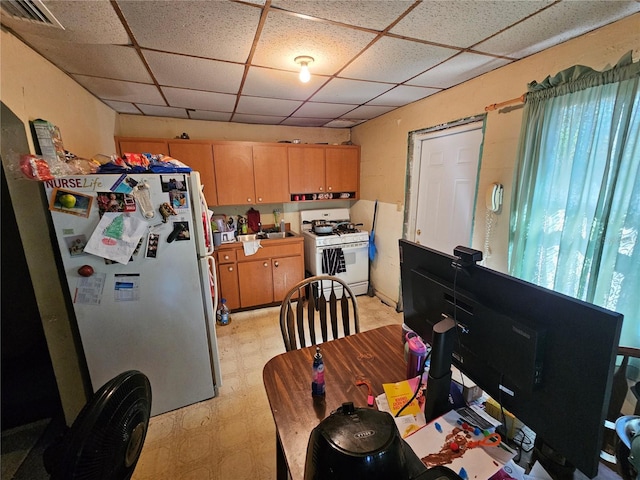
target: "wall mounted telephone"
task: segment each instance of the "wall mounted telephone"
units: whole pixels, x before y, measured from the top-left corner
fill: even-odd
[[[498,183],[492,183],[488,188],[486,194],[486,207],[489,211],[494,212],[498,212],[501,208],[503,196],[503,185]]]
[[[494,223],[497,219],[497,214],[501,209],[503,198],[503,185],[499,183],[492,183],[488,188],[486,192],[486,222],[485,239],[483,261],[483,266],[486,261],[491,255],[490,240]]]

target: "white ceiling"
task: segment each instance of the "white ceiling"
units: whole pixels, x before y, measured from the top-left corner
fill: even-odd
[[[65,30],[41,23],[13,18],[2,11],[1,23],[109,106],[121,113],[248,123],[305,126],[350,127],[640,11],[640,1],[589,0],[424,0],[294,0],[128,1],[121,0],[43,1]],[[315,57],[310,67],[312,78],[307,84],[300,83],[294,58],[302,54]]]

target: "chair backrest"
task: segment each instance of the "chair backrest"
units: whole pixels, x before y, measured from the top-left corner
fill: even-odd
[[[348,285],[341,278],[325,275],[320,275],[307,278],[292,287],[283,300],[280,312],[280,325],[285,347],[287,351],[318,344],[326,341],[359,332],[359,316],[356,298]]]
[[[615,420],[624,415],[640,415],[640,381],[629,379],[627,369],[630,359],[640,358],[640,349],[630,347],[618,346],[618,356],[622,357],[621,362],[614,375],[612,384],[611,397],[605,423],[605,428],[603,436],[603,450],[600,457],[611,467],[616,470],[624,479],[635,478],[635,475],[631,475],[626,469],[629,463],[626,458],[618,458],[621,452],[617,449],[620,445],[615,430]],[[626,454],[628,455],[628,448]]]

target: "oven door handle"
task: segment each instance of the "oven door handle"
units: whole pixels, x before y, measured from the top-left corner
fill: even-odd
[[[355,250],[365,248],[368,246],[367,242],[361,242],[356,244],[352,244],[340,245],[341,244],[334,245],[330,245],[317,247],[317,252],[321,252],[327,249],[331,249],[340,248],[344,251],[347,250]]]

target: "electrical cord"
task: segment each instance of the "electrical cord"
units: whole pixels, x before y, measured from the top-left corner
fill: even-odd
[[[417,385],[412,397],[399,409],[395,416],[395,417],[399,417],[402,412],[414,401],[418,394],[422,386],[422,373],[420,375],[420,379],[417,383]],[[420,372],[424,372],[424,367],[431,354],[431,350],[430,349],[425,357],[424,361],[419,370]]]

